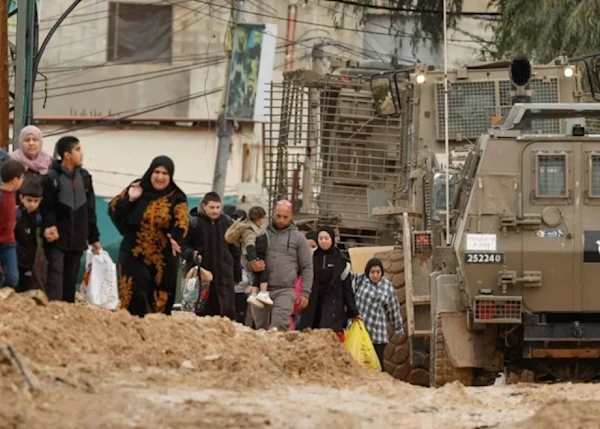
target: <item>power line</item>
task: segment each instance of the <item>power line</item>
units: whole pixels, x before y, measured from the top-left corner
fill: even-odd
[[[329,28],[337,30],[344,30],[361,33],[368,34],[389,36],[392,35],[389,31],[387,32],[381,32],[371,31],[355,28],[345,27],[332,25],[322,24],[317,24],[317,23],[299,20],[295,20],[296,23],[304,24],[309,25],[316,27]],[[283,21],[288,21],[288,17],[276,17],[261,13],[244,10],[244,13],[264,17],[271,18]],[[211,4],[207,2],[202,0],[192,0],[197,3],[208,4]],[[237,11],[238,9],[232,6],[228,6],[229,9],[233,11]],[[413,36],[406,33],[401,36],[407,38]],[[453,40],[459,42],[471,42],[473,41],[467,40]],[[187,7],[181,5],[179,7]],[[429,38],[423,37],[427,40]]]
[[[443,10],[437,9],[413,8],[408,8],[388,6],[383,5],[367,4],[358,1],[346,0],[326,0],[324,1],[335,3],[373,9],[386,10],[396,12],[405,12],[419,14],[430,14],[443,15]],[[450,11],[446,14],[453,16],[487,17],[492,17],[497,18],[501,16],[501,13],[497,12],[452,12]]]
[[[94,3],[88,3],[87,5],[78,7],[78,10],[81,10],[98,5],[104,1],[106,0],[98,0]],[[62,14],[63,13],[56,15],[40,19],[40,22],[44,22],[53,21],[59,18]],[[90,14],[99,13],[97,12],[91,12]],[[87,14],[82,14],[79,16],[85,15],[89,15]]]
[[[104,10],[100,11],[91,12],[86,14],[73,15],[69,15],[68,19],[71,19],[83,16],[91,16],[95,15],[106,14],[107,15],[100,16],[93,19],[90,19],[73,22],[69,22],[61,25],[61,27],[67,27],[97,21],[101,19],[108,18],[116,17],[119,15],[116,13],[111,13]],[[149,3],[141,3],[139,4],[150,6],[165,4],[164,0],[159,0]],[[51,24],[49,27],[40,28],[39,30],[42,31],[50,30],[52,26]],[[185,2],[190,0],[173,0],[179,2]],[[45,19],[44,22],[48,22]]]
[[[108,78],[91,81],[89,81],[60,86],[52,86],[48,91],[53,91],[61,89],[73,88],[75,87],[89,85],[117,80],[126,79],[132,77],[137,77],[147,75],[151,75],[172,70],[182,70],[202,63],[195,63],[183,65],[145,72],[139,73],[134,73],[122,76]],[[184,61],[190,61],[195,59],[199,60],[207,58],[215,58],[219,53],[221,57],[223,55],[222,51],[210,52],[193,56],[186,56]],[[34,92],[45,92],[44,90],[38,89]],[[67,80],[73,80],[71,78]]]
[[[92,88],[88,88],[80,90],[51,95],[47,97],[41,96],[33,99],[36,101],[41,100],[58,98],[77,94],[86,93],[132,84],[174,75],[188,71],[195,70],[208,67],[212,65],[222,64],[226,60],[223,58],[216,60],[214,59],[205,63],[199,63],[194,67],[183,70],[165,72],[149,77],[123,82]]]
[[[82,59],[102,53],[104,53],[108,50],[104,49],[99,50],[82,56],[60,62],[61,65],[67,63],[73,62]],[[183,25],[179,28],[172,32],[172,35],[176,34],[190,27],[203,20],[206,15],[201,17],[187,25]],[[174,23],[190,15],[195,12],[202,13],[200,9],[204,9],[206,6],[202,6],[195,9],[189,8],[189,13],[184,14],[172,21]],[[46,64],[41,70],[45,70],[52,66],[52,64]],[[148,46],[153,41],[148,41],[142,46],[144,47]],[[216,6],[221,9],[225,6]],[[174,6],[180,6],[177,4],[171,4]],[[181,1],[183,0],[176,0]]]
[[[386,29],[389,36],[395,36],[400,35],[404,38],[411,38],[414,36],[412,34],[402,31],[398,30],[393,33],[391,32],[391,28],[375,23],[370,23],[370,25],[381,28]],[[335,13],[339,13],[346,17],[352,18],[354,19],[355,17],[344,12],[344,10],[339,11],[334,7],[329,7],[318,3],[314,0],[309,0],[314,5],[325,9]],[[447,39],[450,41],[462,43],[482,43],[479,41],[477,41],[472,38],[471,40],[457,39],[451,37]],[[431,37],[420,36],[419,38],[426,40],[431,40]],[[394,24],[390,22],[390,26]],[[456,46],[463,46],[459,45],[453,44]],[[491,41],[485,41],[489,43]]]
[[[173,100],[168,100],[165,102],[149,106],[148,106],[142,110],[135,111],[131,109],[95,119],[102,122],[99,123],[86,124],[80,127],[58,130],[45,135],[47,137],[64,134],[107,124],[118,122],[122,120],[152,112],[163,108],[172,106],[184,102],[214,94],[222,90],[222,86],[207,91],[191,94],[187,96]],[[281,64],[274,68],[279,69],[285,65]],[[185,122],[189,118],[181,118],[181,122]],[[304,58],[310,56],[310,54],[304,56]]]
[[[149,106],[143,110],[132,111],[132,109],[120,112],[113,115],[101,117],[96,119],[96,122],[79,127],[68,129],[58,130],[45,135],[47,137],[58,135],[102,125],[121,121],[132,117],[141,115],[175,105],[184,102],[207,96],[221,91],[223,87],[219,87],[211,90],[191,94],[187,96],[172,100],[167,101]],[[187,119],[182,117],[181,121],[185,121]],[[117,116],[112,118],[111,116]]]
[[[47,96],[35,98],[35,100],[42,100],[89,92],[121,86],[144,81],[173,75],[216,65],[223,63],[227,59],[220,50],[221,55],[206,58],[204,62],[199,62],[182,66],[147,72],[130,74],[130,75],[115,77],[63,86],[50,88],[47,90],[39,89],[34,92],[43,92],[52,91],[96,84],[118,81],[125,79],[146,76],[152,76],[141,79],[118,83],[113,85],[109,85],[58,94],[54,94]],[[286,48],[286,45],[281,45],[276,48],[276,52]]]

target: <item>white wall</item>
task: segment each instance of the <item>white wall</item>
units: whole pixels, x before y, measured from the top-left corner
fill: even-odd
[[[214,131],[167,129],[117,129],[105,127],[98,127],[88,130],[80,130],[75,134],[81,141],[84,154],[84,165],[93,175],[96,195],[106,197],[113,197],[132,181],[143,174],[155,156],[166,155],[172,158],[175,164],[175,180],[185,193],[191,196],[201,195],[211,190],[218,142]],[[253,141],[252,133],[234,135],[226,182],[226,193],[234,193],[236,185],[242,180],[242,144]],[[53,153],[55,143],[59,136],[45,138],[44,149],[49,155]],[[56,129],[56,126],[41,126],[42,132],[48,133]]]

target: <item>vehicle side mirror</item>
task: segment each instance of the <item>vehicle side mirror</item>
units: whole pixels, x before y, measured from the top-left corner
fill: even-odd
[[[400,112],[400,105],[398,98],[393,95],[395,94],[392,81],[388,75],[376,75],[371,78],[370,84],[374,103],[375,114],[379,117],[390,117],[399,116]]]

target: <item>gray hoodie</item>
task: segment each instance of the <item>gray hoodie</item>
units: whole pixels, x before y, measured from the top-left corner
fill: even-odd
[[[313,256],[305,236],[300,232],[294,224],[291,224],[286,228],[278,230],[271,223],[268,228],[269,240],[269,245],[266,257],[266,264],[269,271],[269,286],[290,288],[294,289],[296,280],[298,275],[302,275],[302,295],[308,298],[312,289],[313,277]]]

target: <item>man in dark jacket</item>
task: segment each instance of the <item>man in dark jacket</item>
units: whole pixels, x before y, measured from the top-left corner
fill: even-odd
[[[82,166],[83,155],[79,139],[69,136],[60,138],[56,145],[56,152],[62,161],[54,162],[44,182],[44,192],[41,208],[45,252],[48,261],[47,292],[49,300],[62,300],[74,303],[76,285],[82,254],[87,248],[89,244],[95,254],[99,254],[101,249],[95,211],[95,197],[91,176]]]
[[[225,240],[225,232],[233,221],[221,212],[222,205],[220,196],[214,192],[209,192],[204,197],[199,207],[191,210],[190,230],[184,243],[182,257],[188,262],[193,261],[212,273],[214,278],[210,285],[208,301],[200,316],[211,315],[218,315],[225,316],[236,321],[235,296],[235,287],[241,280],[240,250],[237,246],[228,244]]]

